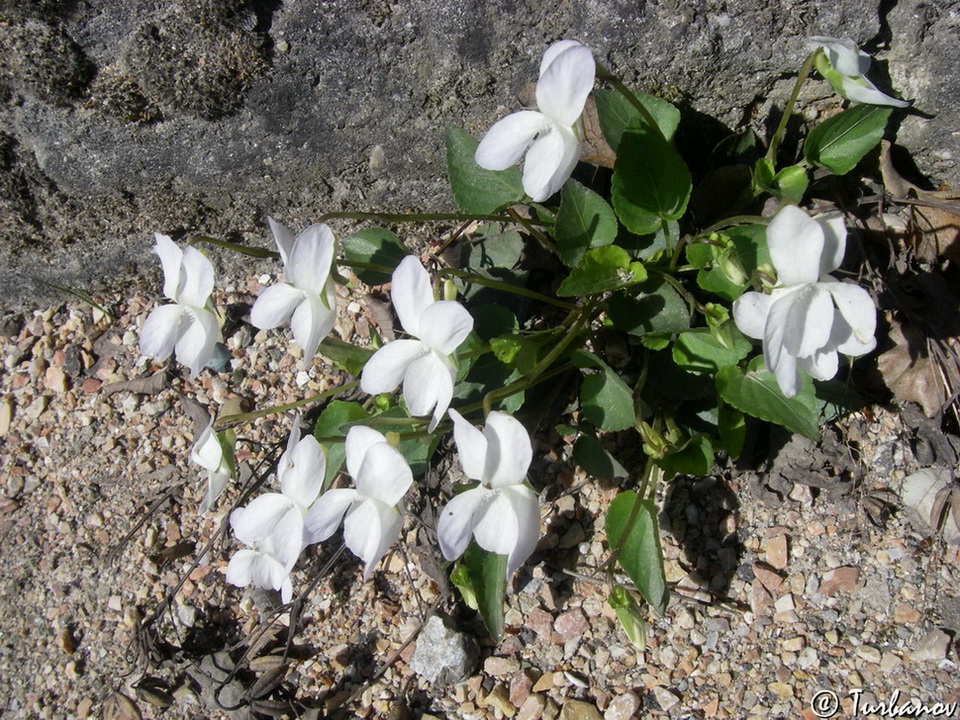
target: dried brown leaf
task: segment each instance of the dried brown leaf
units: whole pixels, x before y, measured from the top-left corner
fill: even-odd
[[[913,325],[892,320],[889,336],[896,346],[878,357],[878,367],[886,385],[897,398],[904,402],[917,402],[928,417],[936,416],[947,401],[947,394],[940,374],[928,351],[926,337]]]

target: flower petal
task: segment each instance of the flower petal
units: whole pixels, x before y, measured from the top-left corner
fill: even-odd
[[[506,572],[506,576],[508,580],[514,573],[530,556],[534,551],[539,540],[540,528],[540,522],[539,501],[536,494],[524,484],[503,488],[502,493],[509,501],[512,509],[518,519],[518,532],[517,541],[509,556]]]
[[[398,450],[385,442],[371,445],[364,455],[361,467],[355,478],[357,490],[363,495],[377,500],[391,507],[396,506],[407,492],[413,482],[412,472],[406,460]]]
[[[798,367],[806,372],[814,378],[823,381],[832,379],[837,373],[839,366],[839,359],[836,350],[831,348],[819,351],[808,357],[797,358],[797,363]]]
[[[308,363],[315,357],[320,342],[332,331],[336,318],[335,306],[327,309],[319,296],[312,294],[307,294],[294,312],[291,321],[291,327],[295,341],[303,349],[304,359]]]
[[[554,122],[569,127],[573,125],[582,114],[586,100],[594,85],[595,63],[591,50],[581,45],[577,44],[562,48],[542,70],[536,89],[538,109]]]
[[[272,329],[288,322],[296,309],[306,296],[304,292],[287,283],[280,283],[267,288],[260,293],[251,310],[250,319],[252,325],[260,329]]]
[[[290,258],[292,254],[295,240],[291,231],[285,226],[279,223],[272,218],[268,216],[267,220],[279,250],[284,267],[284,272],[288,280],[291,271],[290,264]]]
[[[467,548],[473,533],[478,511],[482,512],[486,505],[494,500],[496,494],[482,485],[454,496],[441,512],[437,524],[437,538],[444,557],[449,561],[459,558]]]
[[[191,461],[208,470],[215,470],[220,464],[223,458],[223,449],[213,429],[214,418],[210,417],[209,422],[193,446],[190,457]]]
[[[326,224],[314,224],[302,232],[295,242],[290,256],[289,273],[285,279],[297,287],[313,295],[319,295],[326,283],[332,266],[334,253],[334,235]]]
[[[800,384],[800,377],[797,367],[797,359],[793,356],[785,352],[781,353],[775,366],[771,366],[765,351],[765,360],[767,363],[767,369],[775,375],[778,385],[785,397],[790,398],[794,397],[799,390]]]
[[[177,302],[184,305],[200,308],[205,306],[214,286],[214,268],[209,259],[201,252],[193,247],[188,247],[183,251],[181,280],[181,284],[178,289]]]
[[[189,315],[190,321],[177,343],[175,348],[177,360],[190,369],[193,376],[197,375],[211,358],[220,335],[219,324],[215,315],[209,311],[201,308],[194,307],[189,309]]]
[[[183,253],[177,244],[168,236],[154,233],[156,243],[153,249],[160,259],[164,275],[163,293],[168,298],[176,302],[181,278],[181,268]]]
[[[487,417],[484,434],[488,442],[486,464],[484,475],[485,484],[494,489],[523,482],[532,460],[532,447],[529,435],[523,425],[513,417],[504,413],[493,411]]]
[[[849,38],[840,39],[828,37],[817,36],[809,38],[808,45],[818,46],[823,48],[832,67],[843,75],[852,76],[864,74],[870,67],[871,59],[868,54],[860,50],[856,44]]]
[[[766,232],[766,238],[772,261],[778,273],[780,285],[792,285],[818,282],[820,276],[821,255],[824,247],[824,232],[820,225],[797,206],[787,205],[778,212],[769,225]]]
[[[882,92],[870,81],[863,76],[851,78],[843,77],[840,90],[842,96],[852,101],[867,104],[903,108],[911,106],[910,102],[894,98]]]
[[[526,156],[522,181],[524,191],[536,202],[542,202],[557,192],[571,175],[580,157],[580,143],[571,129],[555,124],[549,132],[545,133],[532,144]]]
[[[818,351],[828,343],[835,313],[829,294],[820,283],[803,286],[772,304],[767,325],[782,323],[784,327],[783,342],[784,349],[795,357],[807,357]]]
[[[854,334],[852,329],[841,314],[835,320],[831,335],[830,345],[840,353],[852,357],[858,357],[866,354],[875,349],[877,343],[874,335],[862,343]]]
[[[549,129],[553,123],[543,114],[535,111],[521,111],[507,116],[493,125],[480,142],[475,153],[475,160],[480,167],[490,170],[503,170],[516,165],[539,134]]]
[[[226,581],[234,586],[245,587],[252,584],[262,588],[280,590],[289,574],[286,568],[274,558],[260,550],[244,548],[236,552],[229,562],[226,573]]]
[[[326,469],[324,453],[319,443],[314,436],[308,435],[299,441],[288,458],[289,464],[280,477],[280,483],[283,494],[304,509],[309,508],[317,498],[322,488]]]
[[[538,77],[541,77],[558,55],[571,48],[579,46],[582,47],[582,44],[574,40],[564,39],[566,40],[559,40],[550,45],[544,53],[541,60]]]
[[[420,338],[421,316],[427,308],[435,302],[430,276],[416,256],[409,255],[397,267],[392,276],[391,299],[404,331],[416,338]]]
[[[399,537],[402,527],[402,517],[396,509],[373,499],[367,499],[352,509],[344,521],[344,541],[348,548],[365,562],[364,580],[368,579],[374,568],[383,556]]]
[[[370,448],[379,443],[386,444],[386,439],[384,435],[368,426],[358,425],[349,428],[346,437],[344,450],[348,472],[352,478],[357,479],[360,474],[364,459]]]
[[[487,450],[488,442],[483,432],[462,417],[456,410],[450,409],[449,414],[454,424],[454,437],[462,468],[466,476],[471,479],[480,481],[484,479],[484,472],[487,460]]]
[[[860,286],[849,283],[839,282],[826,282],[821,284],[829,293],[841,315],[850,328],[854,337],[861,345],[865,346],[875,341],[877,319],[876,307],[868,291]]]
[[[737,328],[747,336],[754,339],[759,339],[763,338],[769,310],[773,300],[772,296],[756,292],[747,292],[740,296],[733,304],[733,316]]]
[[[445,414],[452,398],[455,371],[447,358],[432,351],[410,363],[403,381],[403,397],[412,416],[425,416],[434,411],[429,431],[433,430]]]
[[[230,517],[230,523],[237,538],[242,542],[249,545],[262,541],[273,534],[277,527],[285,520],[288,513],[294,506],[290,499],[279,493],[267,493],[257,497],[246,506],[235,510]]]
[[[820,277],[824,276],[840,267],[843,261],[845,250],[847,230],[842,213],[829,213],[818,217],[814,219],[820,226],[824,234],[824,244],[820,262]]]
[[[519,537],[519,520],[508,496],[501,492],[495,492],[493,500],[474,514],[474,535],[478,544],[483,549],[496,554],[510,556],[517,546]]]
[[[143,355],[161,361],[169,357],[173,352],[180,337],[185,331],[190,320],[188,313],[183,307],[177,304],[169,304],[154,309],[147,318],[141,329],[140,336],[140,349]]]
[[[472,330],[474,325],[473,317],[460,303],[453,301],[439,301],[431,304],[424,311],[421,317],[419,337],[423,343],[443,355],[451,355],[464,341]]]
[[[411,363],[431,352],[421,341],[412,339],[401,339],[388,343],[382,347],[367,360],[361,375],[361,389],[368,394],[375,394],[391,392],[395,390],[403,380]]]
[[[355,489],[332,489],[322,494],[311,507],[305,520],[305,544],[312,544],[324,541],[334,534],[342,521],[345,514],[353,503],[361,500],[360,495]]]
[[[230,472],[215,469],[209,473],[207,486],[204,498],[201,503],[198,509],[198,514],[203,515],[210,509],[222,493],[231,477]]]

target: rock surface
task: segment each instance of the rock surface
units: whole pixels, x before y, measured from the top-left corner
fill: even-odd
[[[696,110],[687,135],[706,150],[723,131],[764,123],[771,108],[782,107],[810,34],[849,36],[888,59],[892,87],[934,118],[908,117],[902,124],[903,141],[935,180],[956,183],[960,141],[950,131],[958,126],[957,49],[950,3],[902,2],[890,10],[879,0],[812,0],[796,7],[771,0],[639,3],[611,0],[568,4],[561,13],[524,0],[494,2],[305,0],[89,0],[85,3],[0,0],[0,208],[6,221],[0,229],[0,279],[11,307],[34,304],[55,283],[94,292],[125,286],[137,277],[156,278],[150,233],[205,234],[266,244],[265,214],[301,228],[324,213],[345,208],[400,210],[453,208],[444,178],[443,129],[455,123],[477,136],[504,113],[517,109],[546,46],[559,37],[575,37],[591,47],[599,60],[635,86]],[[804,99],[834,106],[836,99],[823,82],[809,84]],[[886,64],[881,60],[875,69],[882,86]]]

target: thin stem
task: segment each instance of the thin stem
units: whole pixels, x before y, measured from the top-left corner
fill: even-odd
[[[794,109],[802,86],[812,69],[818,55],[822,54],[823,49],[819,48],[809,55],[799,70],[792,92],[784,109],[783,114],[770,142],[765,158],[775,164],[778,147]]]
[[[251,421],[257,418],[276,413],[281,413],[323,400],[359,386],[359,380],[355,380],[319,394],[286,404],[262,409],[246,413],[228,415],[218,419],[215,428],[219,431],[238,424]]]
[[[350,212],[335,212],[322,215],[317,222],[325,222],[331,219],[373,220],[393,223],[424,222],[443,221],[447,222],[454,221],[469,221],[473,220],[499,222],[509,222],[516,219],[508,215],[465,214],[461,213],[402,213]],[[531,224],[542,225],[548,224],[532,219],[526,221]]]
[[[456,277],[471,283],[514,294],[556,306],[571,311],[579,310],[576,305],[524,288],[474,274],[467,271],[450,268],[442,268],[437,273],[438,278],[444,276]]]
[[[654,118],[647,108],[641,103],[634,93],[629,90],[620,79],[604,66],[598,63],[596,64],[597,78],[608,82],[622,95],[627,99],[640,114],[648,125],[665,140],[666,140],[659,126]]]
[[[712,233],[728,227],[747,224],[769,224],[769,218],[765,218],[761,216],[749,215],[739,215],[723,219],[703,230],[701,234],[704,235]]]

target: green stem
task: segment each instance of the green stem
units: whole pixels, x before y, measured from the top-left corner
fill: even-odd
[[[276,413],[281,413],[323,400],[359,386],[359,380],[355,380],[319,394],[286,404],[262,409],[252,412],[228,415],[218,419],[216,423],[216,430],[222,430],[243,422],[248,422],[257,418]]]
[[[472,220],[498,222],[510,222],[516,219],[508,214],[504,215],[470,214],[456,213],[400,213],[350,212],[335,212],[322,215],[317,222],[325,222],[331,219],[371,220],[395,223],[444,221],[468,221]],[[536,220],[526,220],[530,224],[543,225],[547,224]]]
[[[738,215],[723,219],[703,230],[702,235],[706,235],[728,227],[747,224],[769,224],[769,218],[765,218],[761,216],[747,215]]]
[[[663,133],[653,116],[648,110],[639,100],[634,93],[629,90],[620,79],[604,66],[598,62],[596,68],[598,79],[606,81],[612,85],[616,90],[628,100],[644,119],[647,124],[665,140]]]
[[[514,294],[556,306],[571,311],[579,310],[577,306],[540,293],[504,282],[481,276],[466,271],[449,268],[442,268],[437,273],[438,278],[445,276],[456,277],[471,283]]]
[[[799,70],[792,92],[784,109],[783,114],[771,140],[765,158],[775,165],[778,147],[794,109],[802,86],[812,69],[817,56],[822,53],[823,49],[819,48],[809,55]]]
[[[647,266],[648,271],[658,274],[677,291],[689,306],[691,313],[698,312],[702,314],[706,314],[706,308],[685,288],[681,282],[668,271],[654,266]]]

